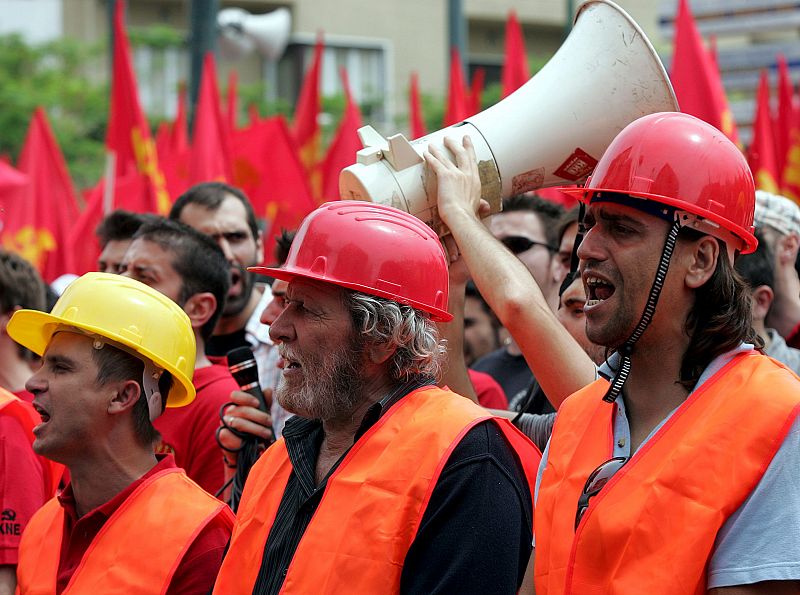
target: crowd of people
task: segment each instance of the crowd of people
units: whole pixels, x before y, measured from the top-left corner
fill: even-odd
[[[741,151],[716,129],[684,113],[661,113],[638,119],[617,135],[584,187],[571,189],[581,206],[567,211],[533,194],[509,197],[489,221],[471,139],[429,146],[424,155],[441,219],[452,237],[447,249],[425,223],[392,207],[353,200],[325,203],[277,239],[275,255],[264,255],[265,241],[248,198],[238,189],[217,181],[197,185],[176,199],[168,218],[120,211],[109,214],[96,231],[103,249],[95,272],[49,289],[26,260],[0,252],[0,498],[0,594],[103,593],[575,593],[800,593],[800,277],[800,208],[787,198],[758,191]],[[227,354],[242,346],[251,350],[257,381],[240,387],[228,367]],[[248,443],[257,447],[255,461],[244,455]]]

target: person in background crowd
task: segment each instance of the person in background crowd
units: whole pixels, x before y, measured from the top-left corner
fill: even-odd
[[[156,452],[174,455],[176,464],[184,469],[189,477],[211,494],[216,494],[224,485],[224,469],[222,453],[215,440],[220,408],[229,401],[230,392],[239,388],[225,365],[212,365],[203,349],[223,310],[228,288],[227,264],[221,250],[209,237],[179,222],[161,219],[142,226],[137,232],[123,260],[121,270],[123,275],[144,283],[168,297],[181,307],[190,319],[197,349],[192,382],[197,396],[188,406],[168,409],[153,424],[162,436]]]
[[[467,281],[465,292],[464,317],[464,352],[465,362],[468,367],[478,359],[498,348],[499,344],[498,332],[500,324],[496,317],[472,281]]]
[[[444,351],[432,319],[447,321],[448,275],[445,254],[434,232],[412,216],[387,206],[364,202],[344,201],[324,204],[304,219],[284,266],[262,272],[288,282],[287,305],[269,328],[285,362],[276,396],[295,416],[286,423],[282,438],[266,450],[251,471],[238,514],[238,520],[214,593],[342,592],[373,593],[485,592],[514,594],[520,585],[531,537],[528,473],[539,458],[536,449],[504,420],[496,419],[466,398],[433,386]]]
[[[278,355],[269,336],[269,329],[260,322],[261,313],[272,299],[270,288],[256,286],[255,275],[246,269],[260,264],[263,259],[263,241],[251,203],[239,189],[220,182],[209,182],[194,186],[178,198],[171,209],[169,217],[186,224],[214,239],[222,249],[230,266],[231,284],[225,308],[212,336],[206,343],[206,353],[214,358],[223,358],[234,348],[248,346],[253,350],[258,369],[261,386],[266,396],[276,384],[278,375]],[[274,426],[281,428],[288,414],[273,400],[269,407]]]
[[[764,353],[776,360],[784,364],[796,373],[800,375],[800,350],[788,347],[782,336],[774,329],[765,327],[765,321],[769,313],[774,297],[774,258],[767,243],[763,239],[757,229],[755,235],[758,241],[758,246],[755,252],[738,256],[735,265],[735,269],[749,285],[751,291],[753,326],[755,330],[764,343]]]
[[[20,537],[31,517],[44,503],[55,495],[62,470],[61,466],[35,454],[31,447],[33,439],[32,429],[39,423],[39,417],[31,404],[34,396],[25,389],[25,384],[32,374],[34,354],[14,341],[7,332],[7,325],[14,312],[22,308],[44,311],[45,303],[45,285],[32,265],[16,254],[0,249],[0,385],[0,595],[13,595],[16,585],[16,570]]]
[[[42,422],[34,429],[34,451],[67,466],[71,479],[61,495],[48,501],[32,518],[22,538],[17,573],[20,594],[49,593],[205,593],[212,587],[233,522],[232,512],[189,479],[174,463],[173,457],[153,454],[158,435],[152,423],[166,407],[187,406],[196,395],[190,379],[196,353],[191,323],[185,312],[167,297],[135,280],[103,273],[87,273],[69,286],[50,314],[28,310],[17,310],[8,325],[8,334],[43,358],[43,364],[27,383]]]
[[[489,218],[489,228],[492,234],[521,261],[536,281],[550,308],[555,311],[558,301],[558,284],[553,281],[551,269],[553,257],[556,251],[556,226],[563,211],[561,207],[537,196],[519,195],[503,201],[503,210]],[[501,386],[510,404],[523,397],[534,378],[518,345],[510,335],[501,333],[504,338],[504,346],[473,363],[472,369],[490,374]]]
[[[756,193],[756,202],[754,224],[773,255],[774,297],[770,311],[765,322],[769,327],[777,330],[786,340],[791,347],[800,347],[800,280],[796,267],[800,245],[800,208],[791,199],[759,190]]]
[[[100,244],[101,252],[98,258],[97,268],[98,272],[119,273],[123,258],[136,232],[144,223],[154,220],[157,215],[136,213],[120,209],[118,209],[105,216],[94,232]]]

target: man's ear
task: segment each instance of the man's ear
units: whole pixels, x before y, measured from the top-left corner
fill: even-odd
[[[752,290],[752,296],[753,320],[764,320],[769,312],[774,296],[773,290],[768,285],[761,285]]]
[[[190,319],[191,323],[193,329],[200,329],[215,313],[217,306],[217,301],[214,295],[209,292],[195,293],[184,303],[183,308]]]
[[[712,276],[716,268],[718,259],[724,257],[720,253],[720,246],[715,237],[705,235],[697,240],[691,242],[688,246],[688,264],[686,272],[685,281],[687,286],[692,289],[697,289],[706,283]]]
[[[260,229],[256,238],[256,265],[261,265],[264,261],[264,246],[263,233]]]
[[[109,402],[108,409],[108,414],[118,414],[132,409],[141,396],[141,389],[139,383],[133,380],[116,382],[115,392]]]

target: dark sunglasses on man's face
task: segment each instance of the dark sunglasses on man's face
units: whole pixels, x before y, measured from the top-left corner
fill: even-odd
[[[557,250],[552,246],[546,243],[535,241],[523,236],[508,236],[499,240],[514,254],[518,255],[530,249],[535,246],[541,246],[545,248],[550,252],[556,252]]]
[[[586,482],[578,502],[575,523],[575,529],[576,531],[581,519],[588,507],[590,499],[599,493],[608,482],[629,460],[627,457],[615,457],[598,466],[589,476]]]

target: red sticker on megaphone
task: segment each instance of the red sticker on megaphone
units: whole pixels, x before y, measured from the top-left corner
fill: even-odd
[[[580,148],[576,148],[574,152],[554,172],[554,174],[565,179],[576,181],[586,177],[593,171],[599,160],[594,158]]]

